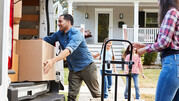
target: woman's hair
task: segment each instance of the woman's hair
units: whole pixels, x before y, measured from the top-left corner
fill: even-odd
[[[110,38],[105,38],[103,43],[102,46],[99,59],[101,60],[102,50],[103,52],[104,45],[109,39]],[[112,46],[111,45],[112,53],[112,59],[115,60],[115,58]]]
[[[129,44],[128,46],[124,52],[122,56],[122,57],[124,60],[129,53],[130,55],[131,49],[130,45]],[[137,53],[137,50],[134,52]]]
[[[178,4],[178,0],[159,0],[159,6],[160,6],[159,10],[160,20],[160,24],[161,24],[168,10],[172,7],[173,7],[179,10]]]

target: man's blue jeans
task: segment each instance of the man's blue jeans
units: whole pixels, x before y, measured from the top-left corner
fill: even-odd
[[[162,71],[161,69],[160,75],[158,81],[156,93],[155,101],[179,101],[179,54],[174,54],[176,55],[165,56],[167,57],[162,58]]]
[[[132,76],[134,83],[135,89],[136,99],[140,99],[139,85],[139,83],[138,74],[132,74]],[[126,88],[124,94],[125,99],[129,98],[128,97],[128,77],[126,77]]]
[[[112,76],[105,76],[104,83],[105,81],[104,86],[105,86],[104,89],[104,98],[107,98],[108,96],[108,89],[111,88],[112,84]],[[112,70],[105,70],[105,73],[112,73]],[[101,73],[102,75],[102,70],[100,71]]]

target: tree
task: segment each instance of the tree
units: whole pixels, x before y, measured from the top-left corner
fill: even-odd
[[[57,1],[59,1],[59,2],[61,5],[63,9],[63,12],[64,14],[68,13],[68,4],[67,0],[55,0],[54,1],[55,4]]]

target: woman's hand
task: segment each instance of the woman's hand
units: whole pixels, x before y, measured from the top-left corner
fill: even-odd
[[[146,54],[146,50],[144,46],[143,48],[141,48],[137,50],[137,54],[141,57],[145,52]]]
[[[135,47],[137,50],[141,48],[144,48],[146,45],[142,43],[139,43],[135,42],[137,43],[132,43],[134,49]]]
[[[47,74],[52,66],[53,66],[55,62],[51,59],[47,60],[42,64],[44,64],[44,68],[43,69],[45,74]]]

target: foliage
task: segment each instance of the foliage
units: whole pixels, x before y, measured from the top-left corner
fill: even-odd
[[[54,0],[54,3],[58,1],[59,1],[62,6],[62,7],[64,11],[63,13],[66,14],[68,13],[68,5],[67,0]]]
[[[145,53],[144,55],[143,64],[146,65],[150,65],[155,62],[156,59],[158,54],[157,52],[152,52],[154,53]]]

